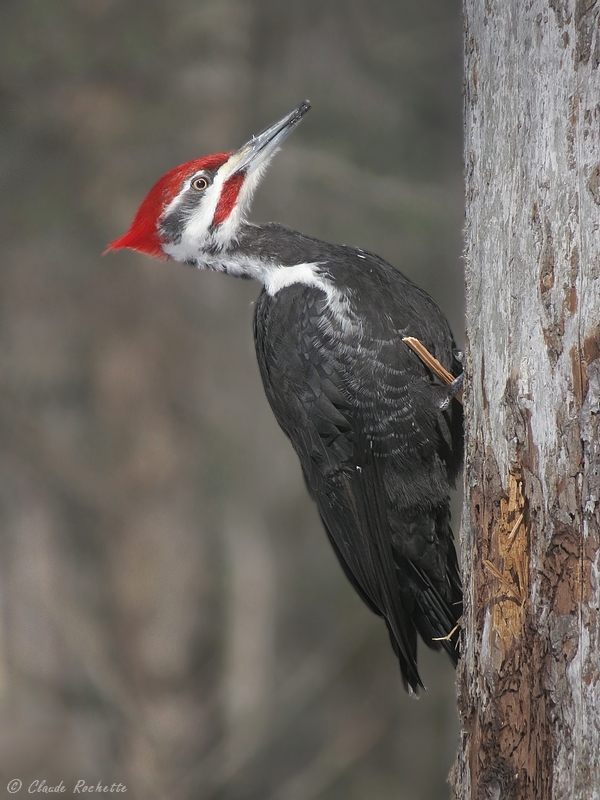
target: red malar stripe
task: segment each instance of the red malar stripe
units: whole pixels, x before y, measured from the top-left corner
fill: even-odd
[[[215,226],[225,221],[228,217],[236,204],[239,193],[245,179],[245,173],[236,173],[224,183],[220,198],[214,215],[212,225]]]

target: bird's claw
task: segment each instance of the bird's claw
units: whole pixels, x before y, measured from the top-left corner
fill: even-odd
[[[455,348],[452,352],[454,358],[457,362],[463,366],[464,366],[465,356],[465,352],[457,348]]]
[[[453,636],[462,626],[462,615],[456,624],[449,633],[444,636],[440,637],[433,637],[431,641],[445,641],[449,642]]]
[[[441,399],[439,402],[439,409],[444,410],[449,406],[450,402],[455,395],[462,390],[464,378],[464,373],[462,373],[443,389],[443,394]]]

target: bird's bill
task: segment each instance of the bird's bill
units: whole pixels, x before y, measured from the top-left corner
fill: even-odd
[[[259,167],[269,161],[281,144],[310,108],[310,103],[305,101],[280,120],[268,127],[249,141],[229,158],[228,165],[231,175]]]

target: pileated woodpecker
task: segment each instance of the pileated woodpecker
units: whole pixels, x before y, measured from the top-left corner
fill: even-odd
[[[449,492],[462,462],[462,409],[453,394],[459,383],[443,388],[401,339],[416,336],[452,374],[462,371],[448,323],[431,297],[382,259],[364,250],[324,243],[277,224],[255,225],[245,221],[253,194],[273,154],[311,106],[305,102],[236,151],[193,160],[171,170],[156,183],[142,203],[128,232],[108,246],[108,250],[128,248],[153,256],[260,281],[264,287],[257,302],[254,319],[255,348],[266,395],[277,420],[296,450],[310,495],[316,503],[330,541],[346,575],[366,605],[385,620],[405,687],[417,692],[422,683],[417,668],[417,630],[429,648],[444,647],[455,665],[458,657],[457,625],[461,612],[461,585],[450,523]]]

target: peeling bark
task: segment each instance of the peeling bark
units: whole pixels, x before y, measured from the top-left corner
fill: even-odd
[[[461,535],[465,574],[463,652],[458,679],[463,742],[453,774],[454,796],[463,800],[491,798],[588,800],[600,798],[600,58],[600,1],[588,0],[465,0],[465,33],[467,349],[465,510]]]

